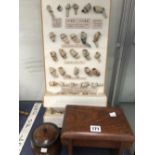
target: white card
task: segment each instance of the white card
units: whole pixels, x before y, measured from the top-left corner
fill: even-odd
[[[47,150],[49,149],[45,148],[41,148],[40,152],[43,153],[47,153]]]
[[[35,103],[31,111],[31,112],[28,117],[20,133],[19,138],[19,154],[20,154],[24,145],[26,140],[27,140],[27,138],[32,126],[33,126],[33,122],[34,123],[37,116],[40,110],[42,104],[40,103]]]
[[[94,132],[99,133],[101,132],[101,126],[95,125],[90,125],[90,132]]]
[[[116,112],[111,112],[109,113],[110,117],[117,117]]]

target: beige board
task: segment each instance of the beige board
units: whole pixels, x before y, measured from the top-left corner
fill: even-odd
[[[41,0],[42,16],[43,35],[44,51],[45,72],[46,86],[46,92],[44,98],[44,106],[52,107],[58,104],[62,105],[64,108],[67,103],[71,103],[73,99],[77,100],[76,97],[80,103],[85,105],[86,101],[93,103],[90,97],[91,95],[99,104],[101,101],[102,107],[107,105],[104,92],[104,82],[105,80],[108,43],[109,20],[110,14],[110,0],[95,0],[82,0],[76,1],[79,6],[77,15],[74,14],[74,10],[72,7],[69,12],[69,17],[66,17],[66,10],[65,8],[68,2],[72,6],[75,2],[74,0]],[[60,38],[60,34],[64,33],[69,36],[70,34],[75,33],[80,39],[80,34],[82,31],[87,33],[87,41],[91,46],[91,48],[85,47],[81,42],[77,44],[75,43],[69,38],[69,45],[64,43]],[[79,87],[83,82],[96,83],[102,84],[102,86],[96,89],[89,87],[90,94],[80,93]],[[67,79],[65,78],[58,73],[58,78],[54,78],[49,71],[49,67],[53,67],[57,70],[61,66],[65,69],[66,73],[68,74],[73,78]],[[73,87],[77,89],[77,95],[76,91],[72,94],[70,93],[72,90],[69,91],[68,88],[60,86],[50,86],[48,83],[52,81],[59,83],[68,85],[71,83],[75,83],[80,85],[76,87]],[[100,72],[100,76],[90,76],[86,75],[84,71],[84,67],[97,68]],[[96,6],[96,5],[104,7],[106,12],[107,18],[104,18],[103,14],[98,14],[93,11],[93,6]],[[93,42],[93,37],[96,32],[101,32],[101,37],[98,42],[99,46],[97,48]],[[84,14],[80,11],[90,2],[92,8],[89,13]],[[76,50],[80,56],[80,58],[76,60],[69,53],[70,49]],[[82,52],[83,49],[87,49],[90,54],[91,60],[87,60],[83,57]],[[59,48],[63,48],[67,54],[67,59],[64,60],[59,53]],[[75,77],[73,73],[74,67],[78,67],[80,69],[79,78]],[[57,55],[58,61],[56,62],[51,58],[50,53],[51,51],[55,51]],[[54,20],[47,10],[47,5],[51,5],[55,18]],[[53,43],[49,37],[49,32],[54,32],[56,35],[55,43],[54,41]],[[94,57],[94,56],[97,51],[101,53],[101,58],[99,63]],[[60,13],[57,9],[58,5],[62,5],[62,10]],[[68,91],[69,93],[64,93],[64,91]],[[65,99],[65,103],[63,103],[63,98]],[[59,99],[62,98],[62,100]]]

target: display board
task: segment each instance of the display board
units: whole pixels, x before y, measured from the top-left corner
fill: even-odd
[[[95,103],[105,107],[106,103],[106,96],[104,91],[106,68],[108,40],[109,23],[110,11],[110,0],[78,0],[77,2],[73,0],[42,0],[41,9],[42,7],[42,18],[43,34],[44,50],[45,70],[46,88],[46,92],[44,98],[44,103],[45,107],[62,107],[62,105],[66,105],[67,103],[84,104],[88,103],[92,105]]]

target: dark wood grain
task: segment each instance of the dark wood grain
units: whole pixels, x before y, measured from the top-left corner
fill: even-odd
[[[129,148],[132,144],[134,140],[134,135],[123,112],[120,108],[102,107],[80,106],[74,106],[70,105],[66,107],[66,110],[64,118],[63,126],[61,134],[61,142],[64,144],[69,146],[71,140],[72,142],[72,146],[91,147],[98,147],[109,148],[118,149],[118,155],[122,155],[123,150]],[[103,130],[99,133],[94,133],[90,132],[90,125],[97,125],[101,126],[101,130]],[[109,113],[111,112],[116,112],[117,116],[118,117],[110,117]]]

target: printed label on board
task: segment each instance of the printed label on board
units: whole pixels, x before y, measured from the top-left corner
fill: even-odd
[[[64,64],[85,64],[87,62],[83,61],[64,61]]]
[[[101,131],[101,126],[95,125],[90,125],[90,132],[95,132],[100,133]]]
[[[65,27],[68,29],[89,29],[91,25],[91,20],[88,18],[66,18],[65,23]]]
[[[92,28],[95,29],[102,29],[103,25],[103,20],[99,19],[93,19],[92,22]]]

